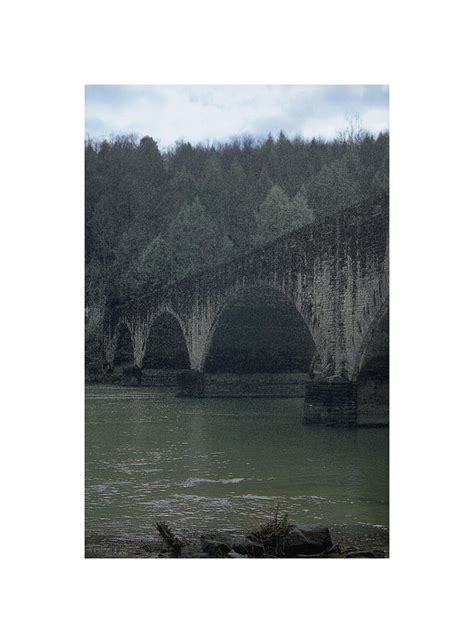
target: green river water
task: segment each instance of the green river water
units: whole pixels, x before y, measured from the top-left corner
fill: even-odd
[[[295,522],[324,524],[344,542],[388,547],[388,428],[331,429],[301,424],[303,399],[176,399],[174,389],[158,389],[91,386],[86,388],[86,535],[154,536],[153,521],[159,517],[183,532],[216,529],[245,529],[256,526],[270,517],[277,501]]]

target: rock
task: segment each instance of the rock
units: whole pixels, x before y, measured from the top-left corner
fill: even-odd
[[[233,559],[242,558],[240,559],[246,558],[244,559],[249,558],[249,556],[237,553],[236,551],[230,551],[227,555],[228,558],[235,558]]]
[[[302,556],[312,556],[320,554],[329,550],[332,546],[332,542],[329,531],[327,528],[316,525],[302,525],[288,524],[286,530],[277,529],[272,532],[271,526],[266,530],[248,533],[245,540],[249,540],[258,545],[262,546],[265,556],[289,557]]]
[[[200,537],[202,550],[210,556],[213,557],[221,557],[227,555],[231,550],[231,546],[229,540],[226,536],[222,536],[222,537],[217,534],[211,533],[213,534],[201,535]]]
[[[262,544],[253,541],[248,538],[243,537],[234,541],[232,545],[232,549],[237,553],[250,557],[264,557],[264,548]]]
[[[210,556],[213,557],[220,557],[224,556],[230,552],[231,550],[230,546],[226,543],[215,541],[206,541],[202,546],[202,550]]]
[[[332,542],[328,529],[314,526],[299,526],[291,529],[282,541],[281,546],[285,557],[292,557],[300,555],[315,555],[326,551],[332,547]]]
[[[314,542],[319,543],[326,549],[330,549],[333,545],[329,530],[327,527],[323,527],[316,525],[307,524],[298,525],[298,528],[303,534],[306,538]]]

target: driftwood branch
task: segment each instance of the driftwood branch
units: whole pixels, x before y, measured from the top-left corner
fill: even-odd
[[[171,550],[174,555],[179,556],[184,545],[185,545],[185,541],[174,533],[169,525],[164,522],[158,521],[155,524],[156,528],[160,535],[163,541],[164,546]]]

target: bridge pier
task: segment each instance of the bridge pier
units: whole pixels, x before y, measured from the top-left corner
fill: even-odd
[[[356,388],[352,382],[344,381],[336,381],[332,382],[322,381],[309,381],[306,385],[303,418],[304,423],[309,424],[316,424],[324,426],[345,427],[356,425],[357,420],[357,397]]]
[[[124,368],[122,376],[122,381],[125,386],[141,386],[142,378],[142,369],[135,366]]]
[[[177,397],[205,397],[205,375],[202,371],[194,370],[189,370],[183,372],[178,375],[178,384]]]

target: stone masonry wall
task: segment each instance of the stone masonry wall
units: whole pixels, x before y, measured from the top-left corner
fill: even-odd
[[[164,311],[171,313],[179,322],[187,344],[192,369],[202,370],[220,316],[227,303],[244,290],[256,286],[279,290],[293,303],[308,327],[315,342],[321,367],[327,373],[352,377],[356,373],[365,338],[381,312],[388,304],[388,202],[363,204],[349,209],[332,218],[321,218],[259,249],[145,296],[111,312],[109,323],[110,330],[123,321],[134,331],[136,363],[140,367],[151,324]]]

